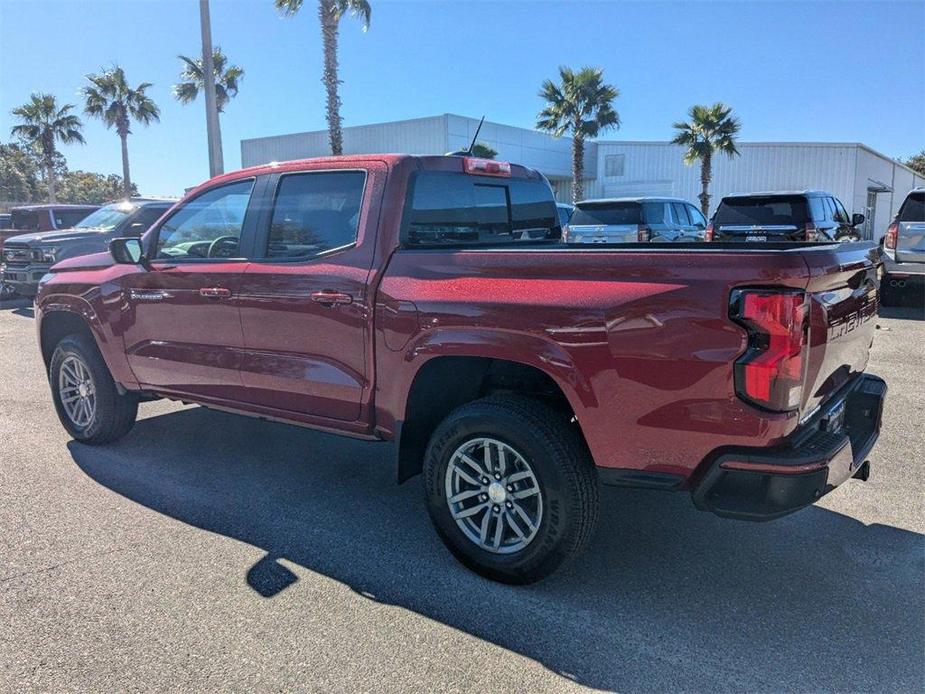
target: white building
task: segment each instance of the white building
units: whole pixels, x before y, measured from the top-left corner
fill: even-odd
[[[866,231],[869,238],[880,238],[909,190],[925,184],[925,177],[860,143],[740,143],[740,157],[715,157],[710,191],[713,209],[723,196],[735,192],[813,189],[823,189],[836,195],[850,212],[860,212],[867,217]],[[637,142],[602,140],[585,143],[585,197],[614,197],[636,195],[667,195],[687,198],[696,204],[700,190],[699,165],[687,167],[682,160],[683,148],[666,142]],[[480,120],[451,114],[432,117],[343,128],[345,154],[396,152],[415,154],[440,154],[469,147]],[[477,140],[497,150],[499,159],[508,160],[537,169],[549,178],[559,200],[570,201],[571,143],[569,138],[556,139],[542,132],[485,121]],[[324,155],[330,153],[326,130],[243,140],[241,144],[242,166]]]

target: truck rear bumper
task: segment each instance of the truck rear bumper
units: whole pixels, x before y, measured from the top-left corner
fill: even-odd
[[[879,435],[883,404],[887,390],[885,382],[876,376],[863,374],[827,402],[825,408],[792,436],[788,444],[771,449],[751,448],[723,449],[712,462],[703,478],[693,490],[693,500],[697,507],[724,517],[758,521],[775,519],[810,505],[853,476],[866,480],[869,469],[867,458]]]

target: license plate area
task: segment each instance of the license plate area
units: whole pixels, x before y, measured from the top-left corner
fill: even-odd
[[[767,235],[746,235],[746,242],[767,242]]]
[[[820,430],[829,433],[835,433],[842,432],[845,428],[846,406],[846,401],[843,400],[828,409],[824,414],[820,421]]]

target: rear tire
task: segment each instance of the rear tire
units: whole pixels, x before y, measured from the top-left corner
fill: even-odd
[[[596,525],[599,502],[597,473],[575,425],[570,424],[566,416],[539,401],[518,395],[500,394],[480,399],[457,408],[438,426],[429,443],[424,464],[424,482],[428,510],[439,536],[458,560],[472,570],[488,578],[510,584],[529,584],[544,578],[585,549]],[[462,501],[449,501],[460,496]]]
[[[96,345],[89,336],[74,334],[63,338],[56,347],[51,359],[49,369],[49,381],[56,410],[63,426],[74,439],[84,443],[97,445],[112,442],[124,436],[133,426],[137,416],[138,398],[134,393],[120,394],[112,377]]]

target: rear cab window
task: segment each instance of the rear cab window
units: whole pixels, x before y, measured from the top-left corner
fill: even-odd
[[[925,221],[925,191],[914,192],[909,195],[903,203],[899,211],[898,218],[899,222],[921,222]]]
[[[725,198],[715,214],[714,224],[718,226],[800,226],[811,220],[809,216],[809,208],[805,196],[764,196],[758,197]]]
[[[406,212],[402,233],[402,243],[411,246],[500,243],[557,239],[561,236],[561,225],[552,191],[545,180],[483,176],[442,171],[420,171],[413,175],[410,204]]]
[[[595,225],[637,225],[643,223],[643,215],[642,204],[638,202],[597,202],[593,203],[578,203],[570,221],[570,226]]]

